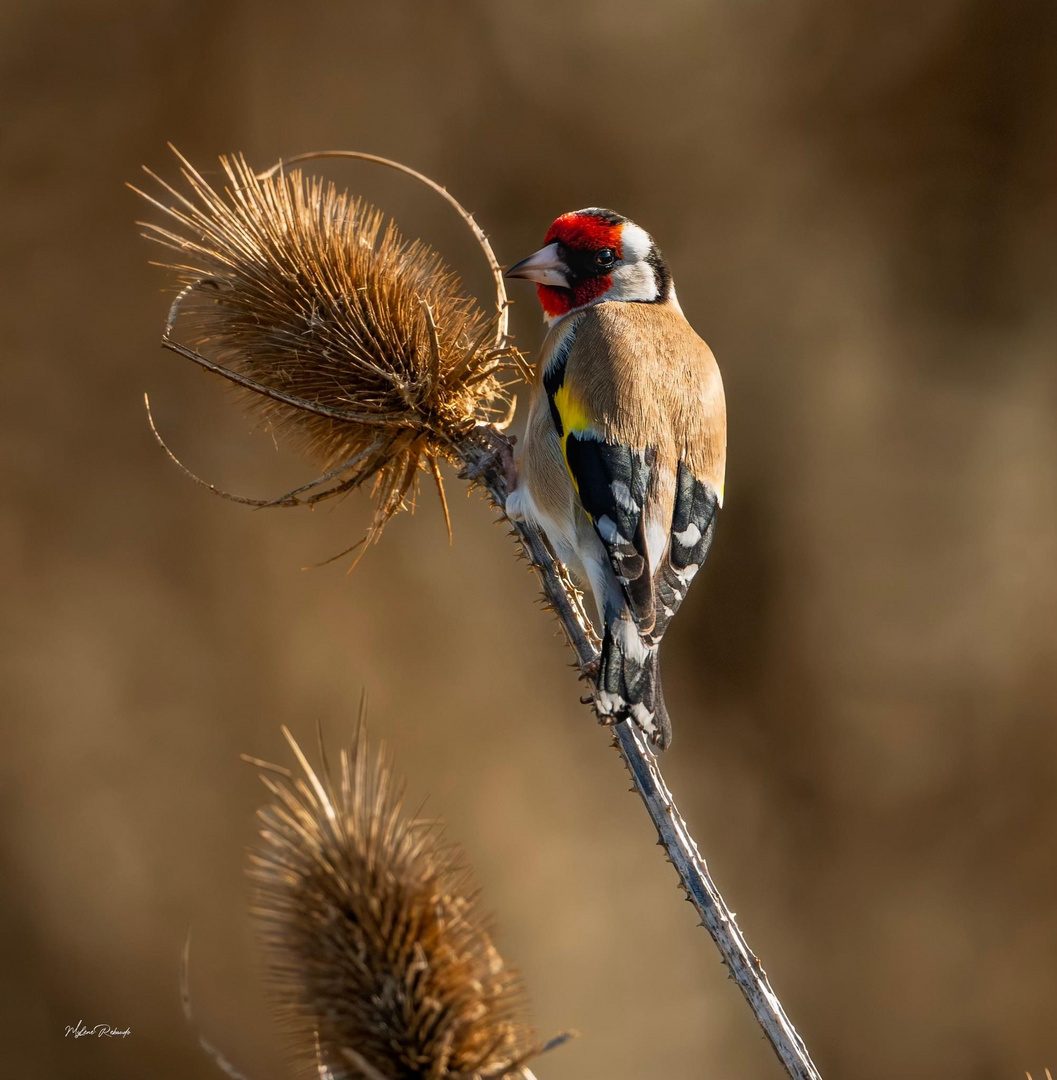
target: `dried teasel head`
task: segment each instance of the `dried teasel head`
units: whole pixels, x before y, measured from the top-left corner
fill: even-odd
[[[309,453],[326,471],[315,481],[263,505],[304,505],[342,494],[371,481],[377,508],[366,539],[372,539],[401,507],[412,503],[420,470],[433,476],[448,514],[438,465],[475,426],[508,415],[513,404],[504,386],[504,372],[522,365],[506,334],[506,300],[496,260],[483,233],[454,199],[432,181],[399,164],[349,151],[321,154],[365,158],[408,172],[442,194],[464,216],[489,259],[497,285],[497,312],[489,317],[463,291],[458,277],[425,243],[406,239],[380,212],[329,182],[278,167],[258,176],[241,156],[219,159],[226,182],[215,188],[179,154],[185,194],[149,173],[162,189],[157,198],[134,189],[167,216],[164,224],[143,222],[144,234],[179,254],[167,263],[180,289],[162,343],[243,388],[261,421]],[[173,338],[178,319],[181,342]]]
[[[320,739],[321,770],[317,775],[287,730],[283,729],[298,762],[300,773],[246,758],[259,767],[273,800],[261,812],[261,842],[251,856],[249,872],[255,886],[254,912],[262,932],[274,1002],[304,1069],[341,1080],[462,1080],[530,1076],[524,1062],[543,1048],[532,1046],[521,985],[495,949],[469,875],[456,848],[443,837],[437,824],[408,818],[384,756],[368,747],[362,720],[353,747],[341,754],[337,782],[330,776]]]

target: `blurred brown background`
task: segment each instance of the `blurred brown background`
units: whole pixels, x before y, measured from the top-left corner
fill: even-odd
[[[732,421],[727,498],[711,559],[666,644],[666,681],[677,739],[664,764],[719,881],[827,1078],[1001,1079],[1057,1064],[1057,7],[1049,0],[590,2],[433,2],[26,0],[0,4],[0,325],[5,403],[0,431],[0,701],[6,738],[0,764],[0,1018],[5,1076],[102,1079],[215,1075],[181,1019],[176,979],[183,936],[193,926],[192,978],[202,1027],[253,1080],[285,1076],[259,985],[241,873],[262,791],[239,751],[285,760],[278,724],[308,736],[317,717],[340,742],[366,686],[375,730],[393,743],[412,788],[464,843],[498,919],[501,949],[524,970],[542,1033],[575,1026],[583,1036],[538,1065],[540,1078],[777,1078],[780,1070],[677,890],[619,764],[583,708],[553,621],[534,609],[535,587],[481,500],[454,499],[456,546],[447,547],[434,496],[394,524],[357,570],[300,570],[351,543],[369,515],[363,498],[330,512],[252,512],[213,498],[181,477],[151,442],[140,397],[150,389],[161,428],[191,466],[246,494],[276,494],[311,473],[249,428],[220,386],[157,347],[168,299],[131,222],[145,211],[123,186],[144,162],[172,177],[167,139],[209,170],[220,152],[243,149],[258,166],[301,150],[344,146],[392,155],[433,174],[475,211],[507,261],[531,252],[558,211],[610,204],[654,231],[672,264],[685,310],[721,359]],[[329,171],[441,247],[484,290],[475,253],[448,210],[400,178],[348,164]],[[526,349],[541,337],[534,298],[519,287],[514,325]],[[76,1020],[132,1027],[126,1041],[64,1040]]]

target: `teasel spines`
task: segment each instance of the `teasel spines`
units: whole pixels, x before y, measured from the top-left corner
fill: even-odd
[[[352,747],[341,752],[337,785],[331,779],[320,738],[321,769],[317,774],[287,730],[283,729],[299,764],[300,774],[252,759],[273,798],[259,813],[262,839],[250,856],[249,871],[255,894],[252,910],[260,930],[274,1004],[294,1055],[307,1075],[325,1070],[336,1080],[481,1080],[517,1075],[535,1051],[521,983],[496,950],[472,880],[457,848],[445,839],[438,824],[408,817],[384,754],[370,749],[362,722]]]
[[[459,277],[423,241],[406,239],[382,213],[328,181],[281,169],[257,175],[240,155],[219,158],[226,184],[215,188],[179,154],[186,194],[148,173],[162,188],[157,198],[134,188],[166,216],[164,223],[142,222],[145,235],[180,254],[166,263],[179,289],[164,343],[239,384],[262,423],[314,458],[325,470],[317,481],[272,503],[283,505],[314,503],[371,482],[377,508],[367,537],[371,540],[401,507],[413,503],[418,473],[425,469],[435,480],[447,515],[438,462],[457,459],[456,444],[479,424],[503,418],[511,406],[502,375],[520,367],[520,357],[506,339],[503,311],[489,317],[463,290]],[[172,338],[178,320],[181,343]]]

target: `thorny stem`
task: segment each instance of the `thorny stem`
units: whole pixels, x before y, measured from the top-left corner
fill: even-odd
[[[770,985],[760,960],[755,956],[711,877],[706,864],[664,780],[657,761],[638,728],[626,720],[613,727],[615,743],[659,835],[659,841],[679,876],[682,886],[720,952],[724,962],[790,1077],[796,1080],[822,1080],[804,1044]],[[557,615],[582,668],[597,658],[596,639],[577,592],[561,562],[556,558],[544,536],[530,524],[511,522],[517,537],[540,578],[546,599]],[[505,437],[494,429],[482,429],[480,435],[466,440],[457,447],[467,467],[467,474],[483,486],[499,508],[504,508],[508,491],[505,473],[495,451]]]

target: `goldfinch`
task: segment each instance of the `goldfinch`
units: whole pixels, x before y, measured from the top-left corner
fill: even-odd
[[[527,428],[506,510],[511,519],[533,522],[543,530],[558,557],[592,590],[603,635],[595,701],[601,715],[612,723],[631,717],[659,750],[669,746],[672,731],[661,691],[658,664],[659,643],[708,552],[724,488],[726,441],[725,401],[720,374],[711,350],[689,325],[679,304],[669,270],[652,236],[626,218],[607,209],[589,208],[560,215],[551,226],[539,251],[506,270],[506,277],[534,280],[548,330],[536,369]]]

